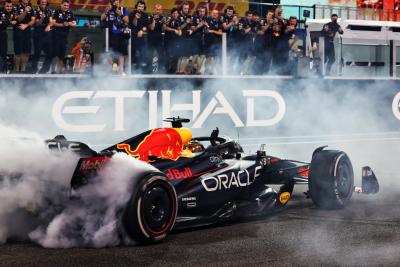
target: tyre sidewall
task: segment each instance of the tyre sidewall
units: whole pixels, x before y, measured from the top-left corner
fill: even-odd
[[[123,214],[123,227],[128,236],[137,242],[143,244],[149,244],[161,241],[167,236],[174,226],[177,214],[177,198],[175,188],[163,174],[159,173],[153,173],[146,176],[139,181],[134,188],[131,198]],[[171,213],[171,217],[168,221],[167,226],[162,232],[156,233],[151,230],[146,223],[143,212],[143,196],[148,188],[150,188],[155,185],[161,185],[169,190],[171,199],[172,210]]]
[[[309,187],[310,196],[315,205],[321,208],[330,209],[343,208],[348,202],[352,195],[354,183],[354,176],[351,162],[345,152],[330,150],[326,150],[318,153],[313,157],[310,168]],[[349,192],[344,196],[340,196],[338,188],[338,182],[337,178],[338,172],[338,168],[344,165],[348,165],[350,177],[347,178],[350,180]]]

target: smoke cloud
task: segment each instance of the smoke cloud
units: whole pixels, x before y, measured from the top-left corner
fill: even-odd
[[[2,148],[0,152],[1,161],[0,166],[0,242],[4,243],[9,238],[16,238],[29,239],[45,247],[56,248],[63,248],[83,246],[100,247],[113,246],[133,242],[125,238],[121,240],[119,234],[119,216],[130,198],[135,181],[143,172],[151,167],[122,153],[114,155],[112,159],[89,184],[75,191],[71,199],[70,194],[70,180],[77,163],[78,157],[70,152],[57,153],[51,152],[46,146],[43,139],[38,134],[19,128],[0,125],[0,144]]]
[[[71,247],[80,246],[103,247],[130,243],[118,237],[118,214],[129,199],[134,179],[130,174],[148,167],[124,155],[116,155],[108,166],[90,186],[82,188],[73,199],[69,199],[69,181],[77,161],[75,156],[67,153],[55,156],[49,152],[43,143],[43,139],[62,133],[70,139],[88,143],[98,150],[130,137],[147,129],[150,114],[156,114],[160,127],[166,91],[170,91],[170,108],[175,104],[193,104],[192,90],[201,90],[201,113],[220,90],[245,125],[241,128],[235,128],[229,115],[216,113],[209,116],[201,128],[192,130],[194,136],[209,135],[217,125],[222,133],[238,140],[244,147],[245,152],[254,153],[261,143],[267,143],[267,153],[279,157],[309,161],[315,148],[324,145],[345,151],[352,161],[357,184],[360,184],[361,167],[368,164],[373,168],[381,184],[381,192],[377,197],[365,198],[365,206],[379,198],[383,206],[389,196],[398,196],[400,187],[396,160],[400,155],[400,131],[389,105],[378,105],[372,99],[387,99],[390,104],[397,84],[391,84],[389,89],[379,82],[350,83],[335,89],[335,81],[313,79],[294,81],[267,79],[262,82],[240,79],[209,80],[199,84],[179,80],[151,85],[130,80],[104,77],[75,82],[47,80],[42,83],[33,83],[26,88],[26,82],[5,81],[0,83],[0,87],[5,92],[0,95],[0,114],[4,121],[33,131],[28,131],[15,127],[1,126],[0,133],[1,157],[0,172],[6,174],[0,186],[0,241],[5,242],[15,231],[8,222],[20,217],[26,218],[26,214],[15,216],[15,211],[24,207],[40,210],[33,225],[21,226],[29,239],[45,247]],[[124,130],[115,130],[115,99],[103,99],[97,98],[74,100],[67,105],[99,106],[97,114],[78,115],[64,115],[68,122],[78,124],[106,124],[104,131],[92,133],[65,132],[56,126],[51,115],[51,110],[56,99],[68,91],[146,91],[142,98],[124,99]],[[281,93],[288,107],[280,124],[269,127],[246,127],[247,103],[241,90],[272,90]],[[271,118],[276,110],[276,103],[255,99],[257,119]],[[146,89],[156,89],[158,110],[149,110],[149,94]],[[177,109],[170,114],[192,118],[193,111],[182,111]],[[303,234],[308,238],[324,230],[316,229]],[[19,183],[14,181],[13,173],[23,173]],[[313,245],[319,248],[320,241],[314,240]],[[347,218],[354,216],[346,213]]]

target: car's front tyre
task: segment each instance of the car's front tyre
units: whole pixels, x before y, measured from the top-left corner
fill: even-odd
[[[314,204],[319,207],[325,209],[335,209],[344,207],[349,201],[354,190],[354,176],[351,162],[346,153],[334,150],[323,150],[316,153],[313,157],[311,163],[309,175],[309,194]]]

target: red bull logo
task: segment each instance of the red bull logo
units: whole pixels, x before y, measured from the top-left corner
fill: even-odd
[[[187,167],[186,166],[183,170],[173,169],[169,169],[166,174],[166,175],[170,180],[179,179],[185,179],[193,177],[193,175],[191,169]]]
[[[148,162],[154,161],[155,160],[150,158],[152,157],[164,159],[176,160],[180,158],[182,153],[184,144],[188,143],[192,138],[192,134],[190,130],[185,128],[156,128],[151,131],[139,144],[136,149],[132,150],[129,144],[117,144],[117,149],[124,150],[128,154],[135,157],[140,160]]]

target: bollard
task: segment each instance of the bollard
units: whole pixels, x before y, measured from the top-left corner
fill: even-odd
[[[105,52],[108,53],[109,51],[109,32],[108,28],[105,28]]]
[[[321,36],[320,38],[319,36],[319,49],[320,65],[320,69],[321,67],[320,73],[323,75],[321,76],[325,76],[325,51],[324,47],[325,43],[325,38]]]
[[[132,43],[132,33],[130,30],[130,37],[128,43],[128,71],[127,75],[130,76],[132,75],[132,53],[131,49]]]
[[[227,37],[226,33],[223,33],[222,38],[222,74],[223,76],[227,75]]]

